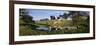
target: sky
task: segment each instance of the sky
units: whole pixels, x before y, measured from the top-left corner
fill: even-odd
[[[58,17],[58,16],[63,14],[64,13],[68,13],[68,11],[62,10],[56,10],[44,9],[26,9],[28,10],[28,14],[33,17],[33,20],[38,20],[46,18],[50,19],[50,16],[54,16]]]
[[[44,9],[25,9],[27,10],[29,15],[33,17],[33,20],[38,20],[48,18],[49,20],[51,15],[52,16],[58,17],[60,15],[64,15],[62,14],[67,13],[68,15],[69,11],[67,10],[56,10]],[[88,14],[90,14],[86,11],[83,11]]]

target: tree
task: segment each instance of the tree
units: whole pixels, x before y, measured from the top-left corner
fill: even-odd
[[[66,13],[64,13],[63,16],[66,20],[69,15]]]
[[[81,33],[85,32],[83,33],[89,32],[89,16],[85,14],[82,13],[84,12],[79,11],[75,11],[73,14],[72,18],[73,20],[73,25],[77,27],[78,31],[79,32],[83,32]]]
[[[55,16],[50,16],[51,20],[55,20],[56,19]]]
[[[65,17],[63,15],[59,15],[59,17]]]
[[[29,23],[33,22],[32,21],[32,17],[28,15],[24,15],[22,18],[24,22]]]
[[[24,9],[20,9],[19,11],[20,15],[19,13],[20,17],[20,18],[25,15],[28,15],[28,11]]]
[[[73,26],[74,24],[75,26],[75,21],[76,23],[75,19],[75,15],[76,11],[69,11],[69,15],[67,15],[72,17]]]
[[[60,19],[60,17],[57,17],[57,19]]]
[[[24,9],[20,9],[19,13],[20,11],[20,20],[21,20],[26,23],[31,23],[32,22],[32,18],[29,14],[28,16],[28,11]]]
[[[73,25],[78,25],[79,19],[79,15],[80,17],[79,11],[75,11],[72,15]]]

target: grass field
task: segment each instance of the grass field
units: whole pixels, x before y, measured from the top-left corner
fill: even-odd
[[[43,35],[56,34],[70,34],[77,33],[82,33],[83,30],[79,29],[81,30],[75,29],[63,29],[63,27],[67,25],[68,26],[72,26],[72,22],[73,21],[64,19],[62,20],[55,20],[41,21],[35,21],[35,23],[31,23],[31,26],[25,25],[27,26],[20,25],[20,34],[21,36],[24,35],[22,36],[27,35]],[[62,29],[50,31],[40,29],[42,30],[39,30],[34,28],[34,24],[35,26],[44,25],[50,27],[55,27],[56,28],[61,27]],[[20,21],[20,24],[22,22],[23,24],[23,21]],[[79,31],[80,31],[81,32],[79,32]],[[83,31],[83,33],[84,33],[84,32]]]

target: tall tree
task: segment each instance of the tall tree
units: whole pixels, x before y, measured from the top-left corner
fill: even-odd
[[[74,20],[76,11],[69,11],[69,16],[73,17],[72,18],[73,24],[74,26],[76,21]]]
[[[28,11],[25,9],[20,9],[19,11],[20,15],[19,13],[20,19],[21,21],[27,24],[32,22],[32,18],[29,14],[28,16]]]

